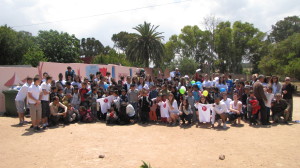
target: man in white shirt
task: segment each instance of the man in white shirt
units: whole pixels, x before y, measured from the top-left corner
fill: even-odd
[[[227,128],[226,125],[227,114],[228,110],[225,103],[220,101],[220,97],[216,97],[215,100],[215,102],[213,106],[212,113],[212,126],[214,129],[214,123],[216,119],[218,122],[218,126],[222,125],[221,124],[220,118],[221,119],[222,119],[223,124],[223,128]]]
[[[19,125],[22,125],[26,123],[25,119],[24,118],[24,112],[26,111],[25,104],[25,98],[27,97],[28,89],[32,82],[32,78],[28,77],[27,78],[27,82],[22,86],[17,95],[15,99],[16,108],[17,110],[20,122]]]
[[[50,97],[51,85],[52,78],[51,76],[47,76],[46,79],[46,81],[41,84],[42,94],[41,104],[42,108],[42,119],[43,127],[41,128],[45,129],[48,125],[48,118],[50,114],[50,109],[49,105],[50,101],[49,102]]]
[[[40,129],[38,125],[40,123],[42,112],[41,103],[42,93],[39,84],[40,84],[40,80],[39,77],[35,77],[33,81],[35,82],[28,88],[28,102],[30,110],[31,119],[32,121],[32,125],[35,131],[41,130]]]

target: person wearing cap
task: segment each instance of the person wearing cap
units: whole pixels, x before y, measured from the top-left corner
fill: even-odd
[[[289,104],[289,110],[288,108],[289,116],[288,121],[292,121],[293,113],[293,93],[295,92],[295,88],[294,85],[291,84],[291,80],[290,77],[286,77],[285,80],[285,85],[284,83],[282,89],[283,99],[285,99]]]
[[[282,99],[282,95],[280,93],[276,93],[275,95],[275,99],[272,103],[271,106],[272,114],[272,118],[274,123],[278,123],[281,116],[285,117],[284,118],[284,123],[287,124],[288,124],[289,115],[288,108],[289,110],[289,105],[286,100]]]
[[[20,89],[17,94],[15,100],[16,107],[18,114],[19,120],[19,122],[20,120],[19,125],[22,125],[26,123],[24,116],[24,114],[26,110],[25,101],[26,96],[27,98],[28,89],[30,86],[32,82],[32,78],[31,77],[27,77],[26,82]]]
[[[67,68],[67,71],[65,73],[65,80],[68,81],[68,76],[71,76],[71,81],[73,81],[75,76],[75,71],[73,70],[72,69],[69,65]]]
[[[267,98],[264,92],[264,91],[263,87],[262,82],[264,82],[264,77],[263,75],[259,75],[258,79],[253,85],[253,91],[255,96],[259,102],[260,107],[261,123],[263,125],[270,125],[270,124],[267,119],[267,113],[266,109],[265,102],[267,102]]]

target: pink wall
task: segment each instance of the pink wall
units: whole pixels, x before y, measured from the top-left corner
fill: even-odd
[[[130,68],[132,71],[132,76],[136,75],[136,73],[140,71],[141,68],[133,67],[127,67],[110,64],[106,65],[93,64],[73,63],[61,63],[45,62],[41,62],[37,68],[32,67],[20,66],[4,66],[0,67],[0,74],[1,78],[0,83],[0,112],[5,112],[5,101],[4,96],[2,92],[3,90],[7,90],[10,88],[4,85],[11,79],[15,84],[23,83],[21,81],[28,77],[28,76],[33,77],[36,75],[42,76],[43,73],[46,72],[51,76],[52,76],[54,80],[58,80],[58,74],[62,72],[64,76],[66,71],[68,66],[71,66],[77,75],[79,74],[82,78],[86,77],[91,73],[95,73],[99,70],[105,72],[107,71],[112,73],[112,66],[115,70],[115,76],[116,80],[120,80],[120,76],[126,76],[130,75]],[[150,68],[146,68],[146,73],[152,75],[152,71]],[[15,78],[12,77],[15,75]]]
[[[1,78],[0,83],[0,112],[4,112],[5,110],[5,98],[3,93],[2,92],[3,90],[7,90],[10,88],[6,86],[5,87],[5,83],[15,75],[15,83],[23,83],[20,81],[24,80],[28,76],[33,76],[37,74],[38,74],[38,72],[37,68],[29,67],[0,67],[0,74]]]

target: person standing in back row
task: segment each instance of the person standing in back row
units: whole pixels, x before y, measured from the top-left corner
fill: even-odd
[[[293,86],[291,83],[290,77],[286,77],[285,79],[285,83],[282,88],[283,99],[284,99],[288,102],[289,106],[288,111],[289,114],[288,121],[292,121],[293,111],[293,94],[295,90],[294,84]]]
[[[25,98],[27,97],[28,89],[30,86],[32,82],[32,78],[28,77],[27,78],[27,82],[22,86],[17,95],[15,99],[16,108],[17,110],[20,122],[19,124],[20,126],[26,123],[24,116],[25,110],[26,110],[25,105]]]
[[[34,129],[34,131],[39,131],[40,129],[40,127],[38,125],[40,122],[42,114],[41,101],[42,95],[42,91],[39,85],[40,84],[40,80],[39,77],[35,77],[34,79],[34,83],[28,88],[28,102],[30,110],[30,114],[32,122],[32,125]]]
[[[263,75],[259,75],[258,80],[253,84],[253,88],[254,94],[257,99],[259,102],[259,104],[261,108],[260,107],[261,120],[261,124],[264,125],[270,125],[270,124],[267,119],[267,113],[266,109],[265,102],[267,102],[267,98],[264,92],[264,91],[263,87],[262,82],[264,82],[264,77]]]

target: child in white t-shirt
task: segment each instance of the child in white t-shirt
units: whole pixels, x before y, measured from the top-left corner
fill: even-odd
[[[273,92],[273,88],[272,87],[268,87],[266,91],[265,92],[266,98],[267,96],[267,101],[265,103],[267,114],[267,121],[269,122],[270,115],[271,103],[274,98],[274,94],[271,92]]]
[[[162,99],[158,104],[158,106],[160,106],[161,122],[165,123],[170,122],[169,107],[168,100],[166,100],[166,95],[164,95],[163,94]]]

